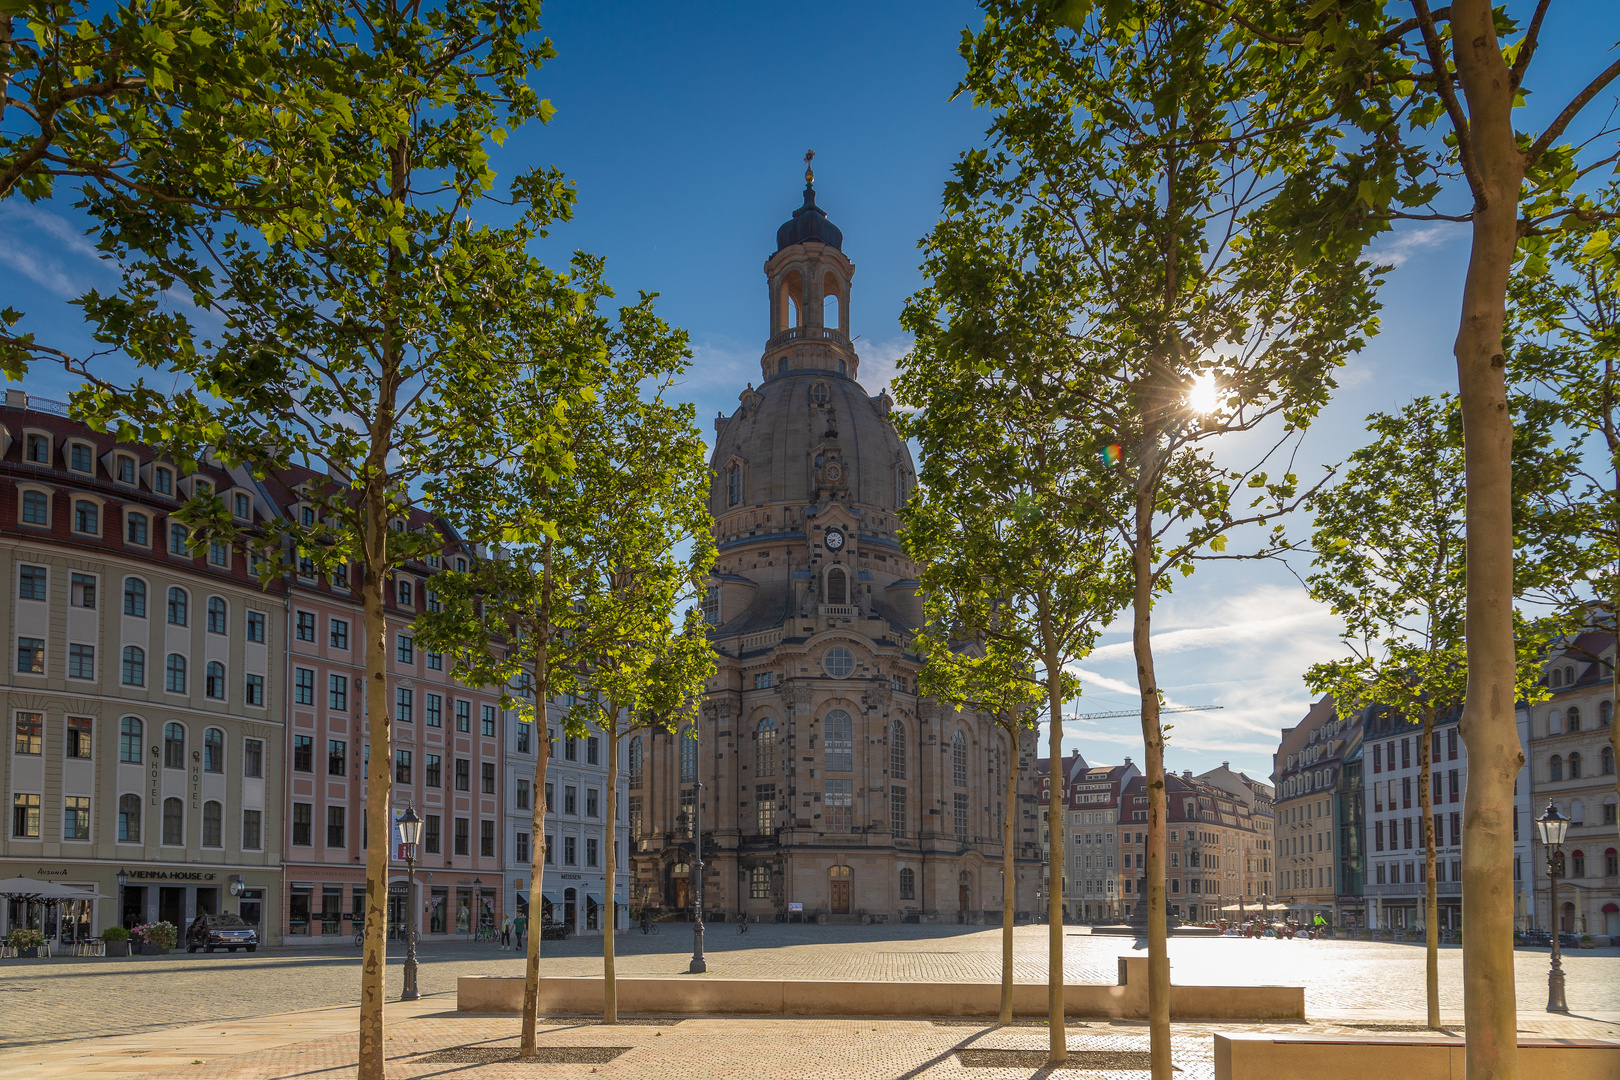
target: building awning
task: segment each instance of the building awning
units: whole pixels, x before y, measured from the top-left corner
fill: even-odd
[[[602,905],[602,899],[599,895],[592,893],[586,893],[587,898],[590,902],[598,905]]]
[[[541,895],[544,901],[554,905],[559,903],[558,897],[555,893],[543,891]]]

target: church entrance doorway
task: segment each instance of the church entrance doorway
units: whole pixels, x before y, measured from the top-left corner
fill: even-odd
[[[959,875],[959,912],[966,912],[971,908],[971,875],[965,871]]]
[[[692,900],[691,881],[691,864],[683,862],[674,865],[671,870],[669,881],[669,890],[667,894],[671,899],[673,908],[677,910],[690,909]]]
[[[850,906],[852,871],[849,866],[838,865],[832,867],[829,874],[830,892],[830,909],[832,914],[850,914]]]

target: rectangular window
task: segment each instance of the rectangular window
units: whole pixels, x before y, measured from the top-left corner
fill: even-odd
[[[50,510],[50,497],[44,492],[33,490],[24,490],[22,494],[22,523],[49,526]]]
[[[1455,760],[1458,756],[1458,730],[1454,727],[1447,730],[1447,756],[1448,760]]]
[[[577,816],[578,811],[577,794],[577,787],[570,785],[564,785],[564,813],[571,816]]]
[[[481,790],[483,794],[495,794],[495,764],[490,762],[481,763]]]
[[[482,857],[493,857],[495,853],[495,822],[491,820],[481,820],[480,825],[480,853]]]
[[[1402,777],[1402,804],[1403,808],[1410,808],[1412,805],[1412,777]]]
[[[455,759],[455,791],[470,791],[470,762],[466,759]]]
[[[1448,780],[1449,796],[1448,801],[1454,803],[1460,801],[1461,795],[1461,787],[1459,770],[1453,769],[1449,771]]]
[[[15,736],[14,749],[17,754],[37,755],[42,754],[43,713],[18,711],[15,715]]]
[[[967,843],[968,829],[968,795],[958,792],[954,797],[954,831],[957,842],[961,844]],[[1172,852],[1172,865],[1175,865],[1175,854]]]
[[[599,790],[594,788],[586,790],[586,816],[595,818],[600,816],[599,803]]]
[[[169,550],[171,554],[182,556],[187,555],[187,531],[184,525],[178,522],[171,522],[169,529]]]
[[[149,545],[149,521],[145,514],[131,512],[126,518],[126,542],[134,546],[145,547]]]
[[[549,782],[545,784],[544,792],[545,798],[545,809],[548,814],[554,811],[554,784]]]
[[[44,674],[44,640],[28,637],[19,637],[17,649],[17,669],[18,673],[37,674]]]
[[[564,754],[565,760],[572,761],[577,761],[577,739],[570,737],[565,740]]]
[[[348,650],[349,625],[347,621],[338,619],[331,619],[329,623],[329,638],[330,648]]]
[[[430,727],[442,727],[442,700],[440,695],[430,693],[426,695],[425,710],[425,724]]]
[[[907,793],[905,787],[895,786],[890,788],[890,802],[891,834],[895,837],[901,837],[906,835],[907,804]]]
[[[412,752],[407,750],[396,750],[396,762],[395,781],[400,784],[408,785],[412,783]]]
[[[760,836],[773,835],[775,828],[776,794],[775,783],[769,784],[756,784],[754,788],[755,804],[756,831]]]
[[[1375,822],[1375,851],[1382,851],[1385,849],[1384,838],[1384,823],[1382,820]]]
[[[564,865],[572,866],[577,864],[577,839],[571,835],[564,838]]]
[[[530,781],[519,778],[516,782],[515,804],[518,809],[530,809]]]
[[[328,678],[329,690],[329,709],[335,711],[347,711],[348,680],[346,675],[333,673]]]
[[[63,840],[88,840],[90,836],[90,798],[81,796],[66,796],[64,800],[64,817]]]
[[[36,794],[14,794],[12,832],[13,838],[40,838],[40,796]]]
[[[328,805],[327,810],[327,826],[326,847],[340,849],[345,847],[346,843],[345,834],[345,807],[338,805]]]
[[[519,832],[516,836],[516,861],[520,864],[526,864],[531,861],[530,834]]]
[[[396,691],[396,702],[395,721],[403,723],[408,723],[412,721],[413,705],[413,690],[408,687],[398,687]]]
[[[315,688],[315,670],[300,667],[294,669],[295,704],[312,706],[314,702]]]
[[[294,803],[293,807],[292,844],[296,846],[312,846],[312,804]]]
[[[264,643],[266,621],[264,613],[251,611],[246,614],[246,640],[255,643]]]
[[[441,819],[439,815],[430,814],[425,816],[423,840],[425,851],[430,854],[441,854]]]
[[[456,727],[457,732],[470,732],[471,702],[458,699],[455,703]]]
[[[1411,763],[1410,744],[1410,740],[1406,738],[1400,739],[1401,759],[1401,768],[1410,768]]]
[[[457,818],[454,822],[454,845],[453,854],[464,857],[470,853],[469,841],[470,837],[469,828],[469,819],[463,818]]]
[[[316,617],[313,613],[300,611],[295,615],[295,634],[297,640],[311,642],[315,641]]]
[[[442,755],[428,753],[425,757],[424,782],[430,788],[440,788],[442,784]]]
[[[642,795],[631,795],[628,800],[628,817],[629,835],[632,840],[639,838],[642,834],[643,812]]]
[[[77,717],[69,716],[66,722],[66,737],[65,756],[69,758],[88,759],[92,757],[93,736],[93,719],[89,717]]]
[[[414,664],[414,639],[406,635],[397,635],[396,658],[397,662],[404,664]]]
[[[585,865],[588,867],[595,867],[599,865],[599,840],[595,837],[587,837],[585,842],[586,856],[586,861]]]
[[[99,535],[99,509],[98,505],[87,500],[75,500],[74,507],[73,528],[75,532],[91,535]]]
[[[827,831],[848,832],[853,829],[853,781],[848,779],[827,780],[823,799],[824,827]]]
[[[1461,816],[1459,812],[1452,812],[1449,819],[1450,823],[1451,846],[1460,847],[1462,843],[1461,824]]]
[[[481,708],[481,735],[485,737],[494,737],[496,733],[496,710],[494,706],[485,704]]]
[[[95,649],[93,645],[70,644],[68,658],[68,678],[93,680],[95,676]]]
[[[293,770],[300,772],[313,772],[313,738],[309,736],[300,736],[294,735]]]
[[[329,740],[328,747],[328,775],[341,777],[346,775],[346,742],[342,740]]]
[[[29,462],[47,465],[51,463],[51,444],[48,437],[42,434],[30,433],[26,437],[25,442],[26,458]]]
[[[245,679],[244,696],[246,705],[260,707],[264,706],[264,676],[256,674],[246,674]]]
[[[209,542],[209,555],[208,560],[211,565],[228,568],[230,564],[229,547],[225,542],[214,540]]]
[[[426,655],[426,662],[428,670],[443,671],[443,664],[442,653],[429,651]]]
[[[595,736],[591,736],[587,738],[587,763],[592,765],[599,764],[599,738]]]
[[[70,575],[70,606],[91,609],[96,608],[96,577],[75,572]]]
[[[531,748],[531,738],[532,724],[520,721],[516,726],[516,746],[517,752],[525,754],[529,753]]]
[[[251,518],[251,501],[249,495],[243,492],[237,492],[234,496],[234,517],[246,520]]]
[[[260,850],[262,846],[262,811],[255,809],[248,809],[243,811],[242,833],[242,849],[247,850]]]
[[[263,741],[256,739],[246,739],[244,743],[244,750],[243,754],[244,766],[243,776],[248,777],[263,778]]]
[[[18,598],[28,600],[46,600],[48,596],[48,574],[45,567],[26,565],[20,566]]]

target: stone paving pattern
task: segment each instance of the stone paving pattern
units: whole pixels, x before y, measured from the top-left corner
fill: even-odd
[[[353,946],[334,951],[295,951],[107,959],[6,960],[0,965],[0,1047],[120,1033],[353,1003],[358,999],[359,956]],[[708,975],[684,976],[692,938],[686,924],[666,924],[661,934],[620,936],[618,970],[621,975],[881,981],[998,981],[1000,964],[1000,929],[919,926],[849,927],[759,925],[745,936],[720,923],[707,934]],[[1171,940],[1172,978],[1183,984],[1305,985],[1307,1016],[1363,1010],[1422,1012],[1424,951],[1417,945],[1374,942],[1182,938]],[[488,945],[432,944],[421,947],[420,983],[423,994],[453,993],[459,975],[522,975],[523,956]],[[1567,998],[1575,1013],[1620,1013],[1620,949],[1566,953]],[[1065,978],[1071,982],[1116,982],[1118,956],[1131,954],[1141,944],[1129,937],[1093,937],[1068,927],[1065,938]],[[542,974],[599,975],[602,969],[599,937],[543,944]],[[1548,950],[1516,949],[1518,1002],[1523,1011],[1544,1007]],[[1046,975],[1046,927],[1021,925],[1015,932],[1015,980],[1042,983]],[[1461,1010],[1461,949],[1445,946],[1440,953],[1441,1008]],[[390,999],[401,991],[402,949],[391,948],[387,974]]]

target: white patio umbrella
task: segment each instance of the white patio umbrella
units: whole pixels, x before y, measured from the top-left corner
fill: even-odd
[[[77,887],[51,881],[46,881],[19,876],[14,878],[0,878],[0,898],[18,901],[30,901],[51,903],[68,900],[110,899],[86,887]]]

